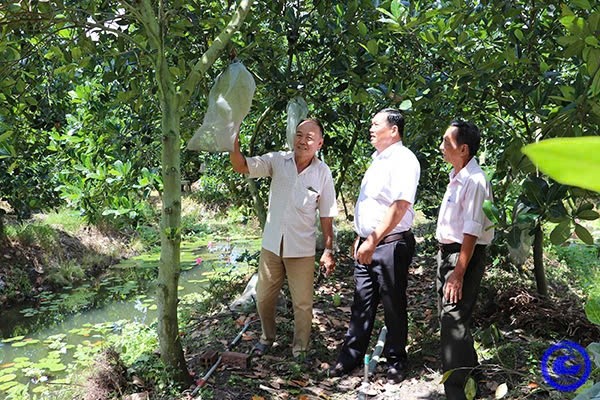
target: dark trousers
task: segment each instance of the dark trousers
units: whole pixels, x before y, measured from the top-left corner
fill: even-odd
[[[405,368],[407,356],[406,349],[408,330],[406,288],[407,290],[408,268],[413,258],[415,247],[414,235],[410,231],[405,234],[403,239],[391,243],[380,245],[375,250],[371,264],[365,265],[355,263],[354,276],[355,288],[349,327],[337,362],[342,364],[348,370],[362,364],[364,356],[368,347],[376,315],[379,302],[383,304],[385,323],[387,330],[386,341],[383,352],[389,364],[399,368]]]
[[[456,266],[460,250],[460,244],[442,247],[438,253],[437,290],[438,294],[438,310],[441,327],[441,354],[443,371],[460,368],[452,372],[444,384],[447,400],[462,400],[466,399],[464,392],[465,383],[472,369],[478,365],[477,357],[471,332],[472,312],[477,299],[484,270],[485,245],[477,245],[466,271],[463,281],[462,298],[458,303],[449,303],[444,299],[443,292],[444,284]]]

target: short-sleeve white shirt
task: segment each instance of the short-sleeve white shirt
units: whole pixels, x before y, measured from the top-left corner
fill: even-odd
[[[493,200],[491,185],[487,180],[485,174],[473,157],[456,175],[454,169],[450,174],[450,180],[440,207],[436,233],[437,240],[441,243],[463,243],[464,234],[472,235],[477,237],[477,243],[486,245],[492,242],[494,234],[491,221],[486,216],[483,210],[483,201],[488,200]]]
[[[315,254],[316,240],[316,225],[317,209],[320,217],[335,217],[337,213],[337,208],[334,185],[330,169],[325,163],[315,157],[307,168],[298,174],[293,152],[280,151],[268,153],[260,156],[246,158],[250,178],[265,177],[272,177],[269,193],[269,207],[262,240],[262,247],[271,252],[284,257],[307,257]],[[283,253],[280,255],[280,247],[283,238]]]
[[[365,238],[375,230],[382,221],[390,205],[397,200],[404,200],[412,204],[397,226],[392,229],[388,234],[403,232],[411,228],[414,217],[414,210],[412,206],[415,201],[416,192],[420,175],[420,165],[415,155],[399,141],[388,147],[380,153],[376,152],[372,155],[373,159],[362,180],[360,192],[355,208],[354,228],[358,235]]]

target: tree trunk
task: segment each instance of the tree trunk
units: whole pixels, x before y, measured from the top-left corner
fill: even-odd
[[[4,214],[5,214],[4,210],[0,209],[0,244],[1,244],[5,243],[6,239],[6,235],[4,225]]]
[[[543,233],[542,228],[540,223],[538,223],[535,228],[533,247],[534,269],[535,281],[536,279],[537,292],[541,295],[546,296],[548,291],[543,261]]]
[[[246,179],[248,186],[250,192],[253,199],[254,205],[254,210],[256,215],[259,220],[260,225],[262,230],[264,228],[266,220],[267,212],[264,201],[261,197],[255,180],[251,179]]]
[[[164,188],[162,197],[161,236],[161,253],[159,266],[157,299],[158,311],[158,330],[161,358],[166,365],[173,368],[174,378],[179,382],[189,384],[193,381],[188,372],[184,356],[179,333],[177,309],[178,299],[178,284],[180,273],[180,252],[181,232],[180,228],[181,214],[180,140],[179,121],[179,112],[175,98],[171,99],[161,100],[163,141],[162,152],[162,175]]]
[[[339,169],[340,173],[336,182],[335,185],[336,194],[339,195],[346,176],[346,173],[351,162],[355,162],[352,154],[358,139],[358,131],[363,132],[358,129],[354,129],[353,135],[349,144],[348,149],[345,153]]]
[[[177,309],[178,299],[178,284],[180,273],[181,212],[180,129],[180,120],[183,109],[196,89],[202,78],[229,41],[232,35],[239,29],[250,9],[253,0],[241,0],[237,9],[229,23],[195,64],[184,82],[176,85],[174,77],[170,72],[166,54],[164,38],[167,33],[165,10],[165,3],[160,0],[155,13],[155,3],[151,0],[137,0],[131,8],[144,26],[150,44],[155,51],[156,58],[154,64],[161,111],[162,149],[162,171],[163,185],[161,226],[161,252],[159,265],[157,302],[158,310],[158,330],[161,358],[167,367],[172,370],[174,380],[188,385],[193,381],[188,372],[179,333]]]

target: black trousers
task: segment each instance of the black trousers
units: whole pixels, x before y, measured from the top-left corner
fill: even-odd
[[[349,327],[340,353],[337,362],[342,364],[348,370],[361,365],[368,347],[379,303],[383,304],[385,323],[387,330],[386,341],[383,352],[389,364],[401,369],[405,367],[407,358],[406,348],[408,333],[407,303],[406,294],[408,275],[408,269],[415,251],[415,241],[413,233],[409,231],[404,234],[402,239],[386,244],[380,244],[375,250],[371,264],[367,265],[355,263],[354,275],[355,287]]]
[[[473,338],[471,334],[471,326],[473,309],[476,302],[484,272],[485,245],[477,245],[468,266],[463,279],[462,299],[457,303],[450,303],[445,300],[443,294],[443,288],[446,281],[454,270],[457,262],[460,250],[460,244],[442,246],[438,254],[437,288],[438,296],[438,308],[441,330],[441,355],[443,371],[455,369],[444,383],[447,400],[466,400],[464,389],[465,383],[473,368],[478,365],[477,355],[474,346]]]

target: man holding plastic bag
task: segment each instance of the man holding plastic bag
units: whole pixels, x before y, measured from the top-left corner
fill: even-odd
[[[323,131],[321,123],[315,119],[305,119],[297,125],[292,151],[271,152],[261,156],[245,157],[241,152],[237,135],[234,144],[234,150],[229,153],[233,169],[237,172],[247,174],[250,178],[271,177],[268,213],[264,230],[259,265],[257,289],[257,305],[262,327],[261,339],[254,346],[253,353],[260,356],[269,350],[275,340],[276,327],[275,315],[278,296],[284,280],[287,276],[294,312],[294,335],[292,345],[293,357],[300,358],[304,356],[309,346],[312,318],[315,249],[316,243],[315,220],[319,213],[325,248],[320,263],[328,275],[335,269],[333,246],[333,219],[337,214],[336,196],[331,172],[328,166],[315,156],[323,144]]]

